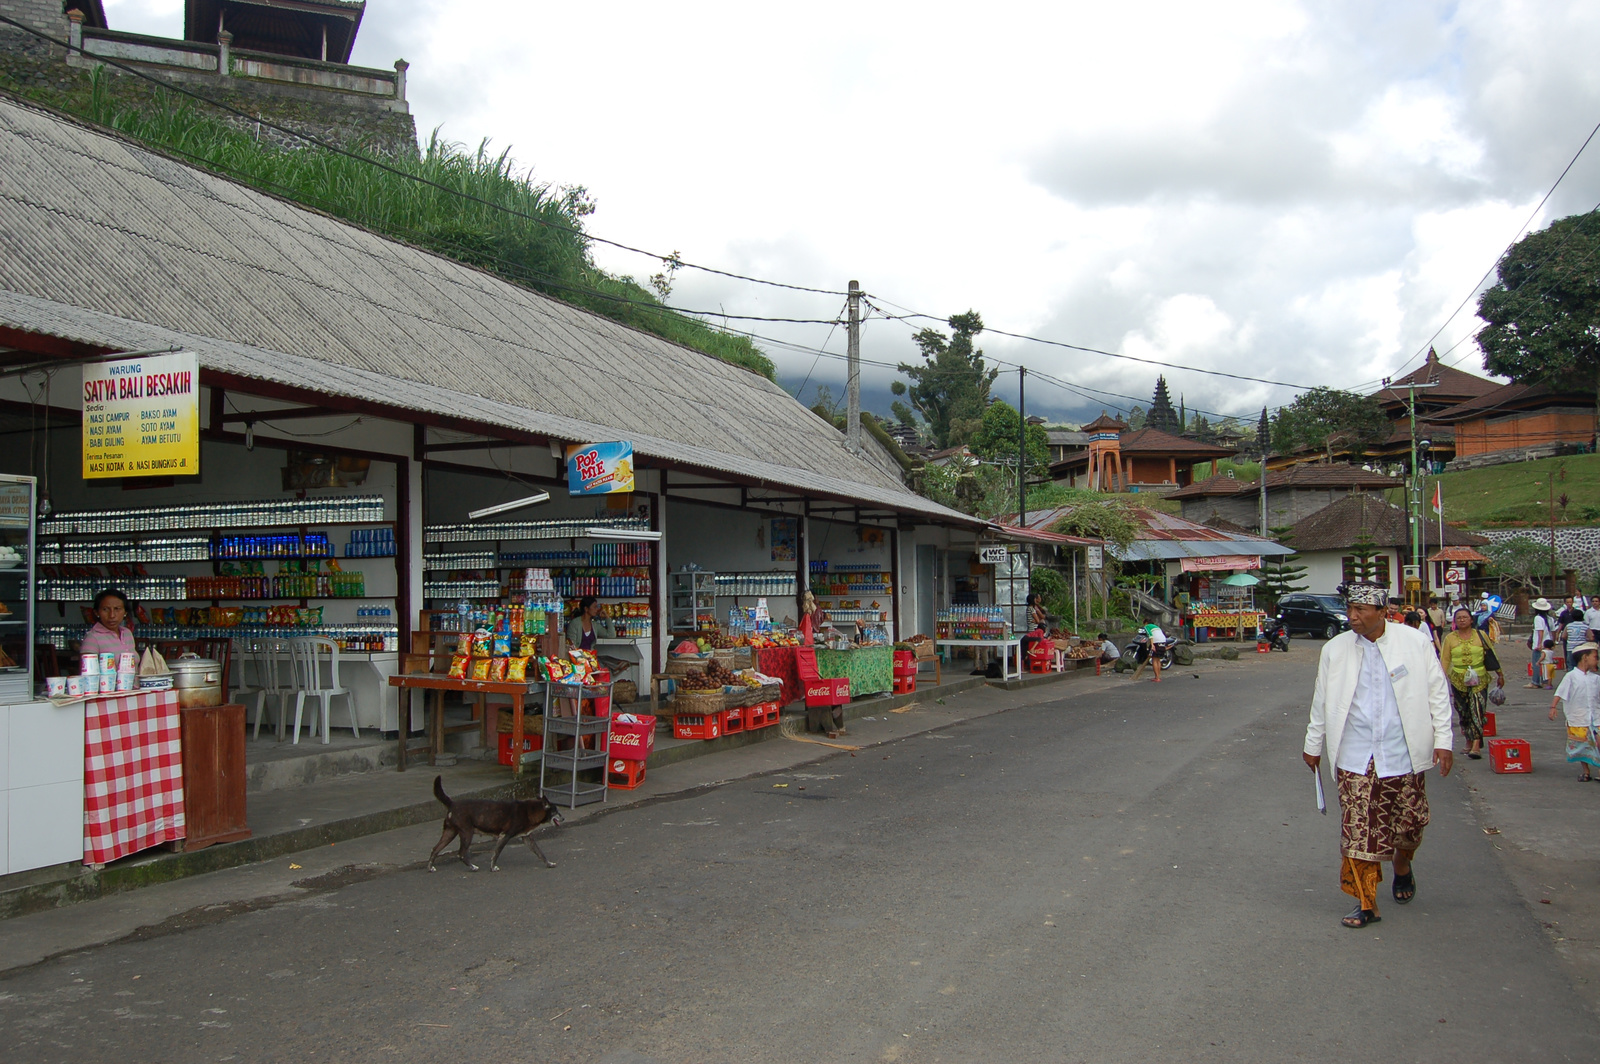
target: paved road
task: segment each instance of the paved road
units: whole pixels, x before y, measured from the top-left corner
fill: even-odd
[[[1316,643],[1298,643],[1291,657],[1168,676],[1161,685],[1113,680],[1062,702],[1026,707],[811,765],[581,822],[542,843],[559,868],[539,868],[525,850],[508,851],[503,873],[403,869],[253,912],[200,914],[165,933],[64,957],[0,977],[0,1043],[14,1061],[420,1060],[657,1061],[1273,1061],[1327,1059],[1595,1061],[1600,1038],[1541,925],[1514,890],[1456,779],[1430,781],[1434,819],[1418,861],[1419,899],[1359,933],[1338,927],[1350,901],[1337,890],[1336,819],[1312,811],[1309,775],[1297,759]]]

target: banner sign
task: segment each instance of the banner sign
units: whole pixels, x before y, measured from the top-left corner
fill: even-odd
[[[199,387],[197,354],[185,352],[86,364],[82,371],[83,478],[90,479],[142,476],[191,475],[199,474]]]
[[[568,449],[568,481],[570,494],[575,496],[632,492],[635,488],[633,465],[633,449],[630,441],[596,443],[572,447]]]
[[[773,517],[770,522],[771,561],[792,562],[797,561],[798,527],[798,517]]]
[[[1086,547],[1086,566],[1091,571],[1102,571],[1104,566],[1104,547],[1095,545]]]
[[[1209,557],[1186,557],[1181,559],[1180,572],[1199,572],[1237,570],[1244,571],[1262,568],[1260,556],[1213,556]]]

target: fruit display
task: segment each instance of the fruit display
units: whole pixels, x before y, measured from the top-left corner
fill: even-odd
[[[683,685],[686,689],[700,691],[719,690],[725,686],[735,685],[742,686],[744,682],[722,663],[712,659],[705,669],[692,670],[683,678]]]

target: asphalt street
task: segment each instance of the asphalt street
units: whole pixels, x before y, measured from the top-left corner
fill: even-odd
[[[1352,903],[1337,887],[1337,815],[1316,815],[1310,773],[1298,759],[1317,643],[1298,641],[1291,655],[1170,674],[1159,684],[1106,678],[1087,690],[890,743],[584,820],[540,839],[557,868],[544,869],[524,847],[508,848],[498,874],[442,860],[437,875],[415,863],[381,875],[355,871],[291,901],[210,914],[0,975],[0,1043],[13,1061],[468,1060],[644,1062],[1313,1060],[1480,1061],[1600,1059],[1596,1024],[1540,922],[1513,886],[1458,777],[1428,779],[1434,817],[1416,864],[1419,893],[1412,905],[1382,904],[1383,922],[1352,932],[1337,923]]]

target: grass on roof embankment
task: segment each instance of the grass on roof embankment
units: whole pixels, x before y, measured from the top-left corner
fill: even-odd
[[[517,169],[507,150],[491,155],[485,142],[473,151],[433,135],[419,154],[378,156],[379,166],[357,149],[350,155],[310,145],[287,149],[260,138],[195,101],[158,91],[146,97],[113,94],[103,73],[97,70],[84,91],[28,95],[240,182],[497,275],[503,279],[776,380],[774,365],[748,337],[730,334],[668,307],[652,290],[629,277],[610,274],[595,265],[582,221],[592,208],[583,189],[548,185]]]
[[[1587,526],[1600,524],[1600,455],[1589,454],[1536,460],[1450,473],[1427,478],[1423,492],[1424,515],[1430,520],[1436,520],[1430,507],[1435,483],[1442,484],[1445,521],[1452,524],[1483,528],[1530,527],[1549,527],[1552,489],[1556,500],[1555,513],[1557,525]],[[1397,488],[1384,493],[1390,502],[1404,506],[1403,492]],[[1563,509],[1558,502],[1565,493],[1569,504]]]

